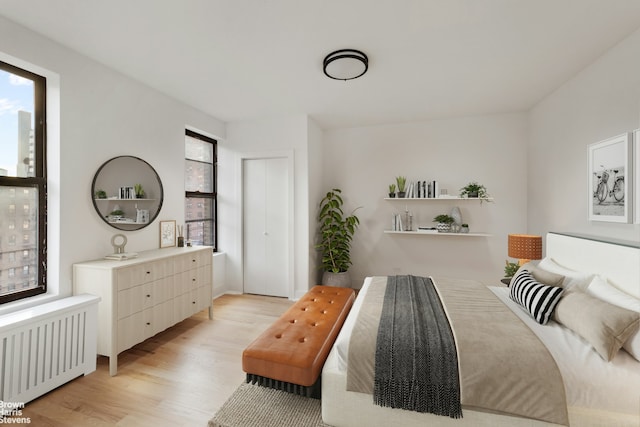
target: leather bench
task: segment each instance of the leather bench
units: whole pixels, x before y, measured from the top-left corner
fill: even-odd
[[[318,285],[311,289],[244,350],[242,358],[243,371],[247,373],[247,382],[284,390],[312,397],[319,397],[320,390],[319,381],[322,368],[330,350],[355,299],[354,289]]]

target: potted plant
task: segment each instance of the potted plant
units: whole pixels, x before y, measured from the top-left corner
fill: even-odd
[[[434,217],[433,221],[437,223],[436,227],[438,232],[449,232],[451,229],[451,224],[455,222],[454,218],[449,215],[445,214],[441,214]]]
[[[487,191],[484,185],[478,183],[474,181],[468,184],[460,189],[460,197],[473,198],[480,198],[478,199],[489,201],[490,196]]]
[[[145,192],[142,185],[140,184],[135,184],[134,187],[136,198],[138,198],[140,199],[145,197]]]
[[[395,184],[390,184],[388,188],[389,188],[389,197],[391,198],[395,198],[395,194],[396,186]]]
[[[505,278],[512,278],[515,274],[519,268],[519,267],[518,263],[508,262],[510,261],[506,260],[506,264],[504,270],[505,274]]]
[[[318,217],[319,222],[320,242],[314,247],[321,251],[321,267],[324,272],[321,284],[337,286],[350,286],[350,279],[348,273],[349,267],[352,263],[350,257],[351,242],[354,234],[359,224],[359,220],[353,213],[345,217],[342,207],[343,203],[340,189],[331,189],[321,201]]]
[[[100,199],[106,199],[107,197],[107,195],[105,191],[100,189],[95,192],[95,198]]]
[[[469,225],[466,223],[462,223],[461,226],[460,232],[463,233],[468,233],[469,231]]]
[[[396,177],[396,181],[398,190],[398,196],[399,198],[403,198],[405,197],[405,193],[406,177],[401,176],[397,176],[399,177]]]

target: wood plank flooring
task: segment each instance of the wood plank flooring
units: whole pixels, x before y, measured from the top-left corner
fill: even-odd
[[[175,426],[204,426],[244,379],[241,363],[241,355],[244,348],[294,303],[286,299],[251,295],[225,295],[214,300],[214,319],[209,321],[206,310],[118,355],[118,375],[110,377],[107,357],[99,357],[97,369],[94,373],[77,379],[27,404],[22,413],[35,426]]]

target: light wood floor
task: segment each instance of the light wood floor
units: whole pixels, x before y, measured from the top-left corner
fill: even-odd
[[[34,426],[187,426],[204,426],[244,379],[241,363],[241,355],[244,348],[294,303],[288,299],[248,295],[224,295],[214,301],[214,320],[209,320],[206,310],[157,335],[119,355],[118,374],[110,378],[107,358],[99,356],[97,369],[94,373],[77,379],[27,404],[22,415],[29,418]]]

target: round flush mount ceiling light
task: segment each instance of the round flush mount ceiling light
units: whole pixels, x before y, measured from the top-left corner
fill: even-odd
[[[357,78],[365,74],[368,69],[368,57],[363,52],[352,49],[341,49],[333,52],[326,56],[323,62],[323,68],[325,75],[333,79],[340,80],[349,80]]]

